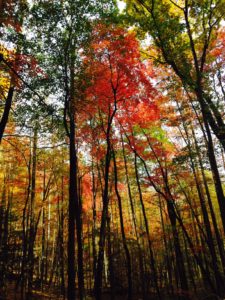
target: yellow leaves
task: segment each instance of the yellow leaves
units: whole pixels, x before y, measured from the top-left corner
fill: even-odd
[[[8,71],[5,67],[5,66],[1,61],[0,66],[0,99],[5,98],[9,89],[10,85],[10,75]],[[2,55],[4,60],[9,60],[11,55],[11,52],[6,49],[3,45],[0,45],[0,55]]]
[[[0,98],[2,98],[2,95],[4,99],[7,95],[8,90],[10,86],[10,79],[7,75],[0,71]]]
[[[7,49],[2,45],[0,45],[0,55],[2,55],[5,60],[9,60],[10,56],[10,51]]]
[[[169,11],[172,15],[176,16],[180,16],[183,12],[182,10],[184,7],[184,0],[166,0],[162,1],[166,4],[166,3],[169,4]]]
[[[13,62],[15,60],[15,56],[16,54],[14,50],[11,50],[7,48],[2,44],[0,44],[0,55],[3,59],[5,61],[9,62]],[[4,65],[1,63],[0,71],[1,69],[2,71],[2,69]]]

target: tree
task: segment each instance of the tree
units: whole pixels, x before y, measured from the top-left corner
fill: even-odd
[[[204,1],[193,3],[187,0],[176,3],[170,0],[162,2],[154,0],[149,3],[146,1],[130,1],[127,6],[127,10],[137,22],[142,30],[149,33],[152,37],[158,53],[155,58],[155,62],[163,64],[166,63],[174,72],[181,82],[184,88],[187,93],[192,93],[198,102],[206,131],[210,134],[210,127],[225,150],[225,127],[221,107],[217,105],[213,97],[213,88],[210,84],[208,71],[206,71],[208,62],[210,58],[209,52],[212,48],[215,41],[224,16],[223,9],[224,1]],[[223,222],[223,227],[225,231],[225,207],[223,199],[222,191],[220,191],[219,203]]]
[[[58,93],[58,98],[63,104],[63,111],[60,117],[63,121],[66,133],[69,139],[70,167],[69,209],[68,232],[68,299],[71,300],[75,299],[75,243],[74,234],[76,221],[76,229],[78,248],[78,274],[79,296],[83,300],[84,279],[83,276],[83,257],[82,234],[82,225],[81,218],[82,208],[79,199],[78,182],[76,136],[76,109],[77,103],[80,99],[80,92],[77,88],[77,82],[81,72],[81,58],[79,52],[88,40],[90,31],[91,17],[97,18],[102,14],[109,15],[113,9],[113,1],[102,2],[100,3],[81,0],[72,3],[71,1],[49,3],[47,0],[40,4],[35,2],[32,8],[33,24],[36,30],[32,39],[38,47],[34,47],[34,52],[38,56],[42,50],[45,54],[40,61],[40,65],[48,64],[46,72],[49,77],[47,85],[50,92]],[[37,40],[40,38],[46,42],[37,44]],[[39,32],[41,27],[43,29],[41,38]],[[61,107],[55,109],[61,112]],[[35,27],[40,25],[40,28]],[[58,87],[55,91],[56,85]]]
[[[148,72],[145,66],[141,63],[138,48],[138,44],[133,33],[127,33],[122,29],[112,25],[110,29],[105,27],[104,24],[99,24],[95,29],[90,56],[87,57],[88,61],[91,61],[91,66],[88,65],[88,78],[90,78],[90,86],[87,91],[89,97],[94,105],[94,109],[92,105],[89,113],[98,112],[100,125],[104,134],[104,138],[106,142],[104,173],[103,206],[101,221],[98,257],[95,280],[95,295],[97,299],[101,299],[102,274],[106,232],[106,225],[108,216],[109,194],[109,181],[110,165],[113,152],[112,145],[112,140],[115,133],[114,122],[126,112],[126,109],[133,109],[135,103],[142,101],[148,101],[154,93],[152,86],[147,76]]]

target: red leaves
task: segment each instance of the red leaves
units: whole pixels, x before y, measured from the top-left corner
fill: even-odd
[[[141,62],[138,43],[133,32],[128,32],[122,28],[111,25],[107,27],[103,24],[98,24],[93,31],[93,39],[91,45],[87,50],[84,59],[85,79],[83,83],[86,87],[83,93],[84,100],[81,105],[77,104],[77,120],[78,124],[77,140],[88,143],[91,147],[90,154],[95,157],[98,161],[104,158],[106,149],[106,134],[111,122],[110,135],[111,142],[115,146],[120,139],[121,126],[126,133],[131,133],[134,127],[147,128],[153,123],[158,120],[160,115],[158,107],[154,100],[157,94],[151,83],[152,69],[150,65]]]
[[[144,99],[144,101],[139,102],[134,105],[126,107],[126,108],[123,115],[119,115],[117,118],[120,123],[121,124],[125,127],[128,128],[129,124],[131,125],[129,126],[133,126],[137,123],[140,128],[149,128],[153,122],[159,120],[159,110],[157,106],[153,103],[152,104],[150,100]]]
[[[221,56],[221,57],[225,58],[225,30],[222,30],[218,32],[217,39],[214,41],[213,48],[210,53],[214,58],[217,58]]]
[[[118,110],[123,110],[125,114],[127,107],[137,104],[137,101],[144,101],[152,98],[153,90],[152,86],[145,73],[146,69],[145,65],[141,63],[137,39],[136,41],[134,33],[130,33],[121,28],[117,28],[112,25],[107,29],[102,23],[96,26],[92,36],[94,36],[92,46],[88,56],[86,58],[86,71],[91,83],[90,87],[87,89],[86,94],[89,99],[93,101],[94,106],[98,106],[104,114],[108,115],[113,110],[113,106],[116,105]]]
[[[2,60],[1,67],[2,71],[7,75],[4,75],[10,77],[14,85],[19,86],[20,88],[23,83],[24,82],[20,79],[22,78],[24,73],[30,77],[34,77],[40,74],[43,75],[43,71],[41,69],[38,65],[38,63],[36,59],[30,55],[26,55],[18,53],[17,54],[15,50],[10,50],[5,48],[4,46],[0,46],[0,53],[1,53],[3,57],[3,62]]]
[[[208,57],[207,55],[208,60],[204,70],[207,74],[207,72],[212,72],[210,73],[215,74],[219,69],[224,67],[225,65],[225,32],[224,27],[223,29],[217,32],[217,34],[216,38],[212,44],[211,46],[211,50],[208,53]]]
[[[5,1],[4,0],[0,2],[0,24],[4,24],[7,27],[11,27],[15,29],[16,30],[14,31],[21,32],[21,25],[18,21],[14,14],[15,8],[18,4],[16,1],[9,0]],[[23,6],[22,5],[21,2],[19,5]]]
[[[8,18],[4,18],[2,21],[3,24],[8,27],[10,26],[14,28],[16,32],[21,32],[22,28],[20,23],[19,23],[12,17],[6,17]]]

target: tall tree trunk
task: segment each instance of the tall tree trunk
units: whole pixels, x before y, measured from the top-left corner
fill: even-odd
[[[166,238],[166,234],[164,220],[163,216],[162,201],[160,195],[159,196],[159,205],[160,215],[162,230],[163,235],[163,239],[165,251],[166,261],[168,277],[168,285],[169,283],[168,290],[169,294],[174,295],[174,290],[172,278],[172,271],[171,273],[172,266],[172,262],[170,261],[169,254],[169,250],[168,243]]]
[[[75,210],[79,207],[78,187],[77,184],[77,161],[75,145],[75,127],[74,118],[72,115],[70,118],[70,134],[69,139],[70,137],[69,153],[70,165],[69,188],[69,208],[68,231],[68,249],[67,247],[68,255],[68,287],[67,294],[68,300],[75,300],[75,214],[80,212]],[[79,227],[79,223],[77,229],[77,231]]]
[[[64,299],[65,297],[65,285],[64,266],[64,211],[63,207],[64,201],[64,178],[62,175],[61,182],[61,207],[59,210],[59,252],[60,268],[61,288],[61,292],[63,296]]]
[[[189,153],[191,169],[192,169],[195,181],[202,212],[207,238],[207,243],[211,257],[213,272],[215,275],[215,277],[218,293],[222,295],[221,293],[223,284],[222,283],[222,279],[221,275],[219,271],[217,257],[215,248],[213,238],[210,222],[206,205],[205,196],[202,190],[202,188],[197,171],[195,166],[195,162],[192,154],[192,150],[189,132],[183,116],[183,113],[177,101],[177,105],[182,118],[183,126],[185,133],[186,138],[182,134],[181,129],[180,131],[187,145]],[[194,134],[193,128],[192,127],[192,132],[195,144],[196,151],[199,156],[199,151]],[[200,165],[202,168],[201,162],[201,158],[200,161]]]
[[[192,127],[192,131],[194,139],[200,166],[202,176],[206,193],[211,216],[214,229],[215,233],[221,260],[224,272],[225,275],[225,256],[223,244],[219,231],[215,214],[214,210],[210,193],[203,165],[201,156],[200,149],[199,149],[193,128]],[[214,167],[215,168],[217,168],[216,164]],[[213,150],[213,154],[214,156],[214,152]],[[216,185],[215,188],[217,188]]]
[[[136,180],[138,189],[139,196],[142,212],[144,219],[144,223],[147,236],[148,245],[150,254],[150,263],[152,270],[153,278],[156,291],[157,294],[159,299],[161,299],[160,290],[159,291],[158,281],[157,268],[156,270],[155,260],[152,247],[152,243],[150,239],[150,234],[147,217],[143,200],[141,188],[139,178],[137,162],[137,156],[135,153],[135,159],[134,163]]]
[[[97,265],[95,277],[95,287],[94,285],[95,295],[96,299],[101,300],[102,277],[103,268],[104,250],[105,245],[106,229],[106,224],[108,213],[108,202],[109,204],[108,192],[109,184],[108,186],[109,176],[109,171],[111,156],[110,142],[110,138],[108,135],[107,140],[107,150],[105,162],[105,171],[104,178],[105,184],[104,188],[103,201],[103,205],[101,221],[100,233],[99,244],[99,248],[97,261]]]
[[[128,194],[130,206],[131,208],[132,220],[134,227],[135,236],[137,241],[138,250],[138,254],[140,271],[140,278],[141,288],[143,299],[146,299],[146,291],[144,275],[143,262],[142,252],[140,244],[139,236],[137,228],[137,224],[135,212],[134,201],[133,203],[131,188],[128,173],[127,159],[126,157],[124,143],[123,136],[121,135],[122,146],[124,163],[126,179],[127,186],[128,190]]]
[[[77,148],[76,150],[76,124],[75,117],[76,111],[75,107],[76,103],[75,94],[75,75],[74,56],[70,63],[70,85],[69,87],[67,73],[66,76],[66,94],[64,110],[64,124],[67,134],[69,138],[69,154],[70,166],[69,189],[69,208],[68,231],[68,249],[67,247],[68,255],[68,289],[67,294],[68,300],[75,300],[75,292],[75,226],[75,222],[76,224],[77,249],[78,275],[78,281],[79,299],[82,300],[84,295],[84,282],[83,259],[83,252],[82,229],[82,207],[79,194],[78,177]],[[69,118],[69,128],[68,128],[66,116]],[[72,39],[71,43],[73,44],[76,42]]]
[[[167,199],[167,209],[171,225],[172,229],[173,240],[175,252],[176,260],[176,265],[179,276],[180,284],[182,290],[186,293],[188,290],[188,285],[185,268],[183,256],[180,244],[179,234],[178,232],[176,218],[176,214],[175,212],[173,200]]]
[[[106,140],[107,146],[105,158],[104,180],[104,184],[103,199],[102,198],[103,206],[101,220],[100,231],[99,246],[96,272],[95,276],[94,289],[96,299],[101,300],[102,279],[102,275],[104,258],[104,253],[106,233],[106,225],[108,213],[109,195],[108,196],[109,190],[109,174],[111,158],[111,132],[113,119],[116,113],[117,109],[116,89],[113,89],[114,97],[114,107],[112,112],[109,104],[108,111],[108,118],[107,123]]]
[[[115,283],[115,274],[113,260],[112,246],[111,233],[111,225],[110,227],[111,222],[109,215],[107,218],[107,242],[108,252],[109,268],[109,272],[110,290],[110,299],[113,300],[114,300],[116,296]]]
[[[92,158],[92,168],[91,172],[92,178],[92,214],[93,218],[92,223],[92,242],[93,260],[93,274],[97,273],[96,272],[97,257],[96,252],[96,203],[97,189],[95,177],[94,170],[94,165],[93,156]]]
[[[131,300],[132,298],[132,276],[131,259],[129,250],[127,244],[125,231],[124,226],[123,214],[122,207],[122,201],[118,188],[118,175],[116,161],[115,152],[116,151],[112,150],[114,166],[114,174],[115,178],[114,179],[115,185],[115,189],[117,197],[119,209],[120,224],[122,237],[123,245],[125,253],[126,259],[127,269],[128,289],[128,298],[126,299]]]
[[[69,150],[70,162],[70,166],[69,189],[69,208],[68,231],[68,250],[67,248],[68,254],[68,289],[67,294],[68,300],[74,300],[75,298],[75,199],[73,198],[77,197],[77,192],[76,169],[76,159],[74,135],[75,133],[74,123],[75,122],[71,121],[70,128],[70,146]]]
[[[35,124],[34,132],[33,145],[32,162],[31,183],[30,204],[30,216],[29,214],[30,220],[30,225],[29,230],[30,230],[29,234],[28,253],[28,299],[32,293],[33,274],[34,264],[34,251],[35,231],[35,206],[36,186],[36,175],[37,155],[37,144],[38,132],[37,127]]]
[[[215,156],[214,152],[214,148],[211,133],[207,122],[205,119],[205,124],[206,132],[208,140],[207,139],[208,151],[208,155],[211,168],[213,174],[213,178],[218,201],[220,209],[221,218],[223,226],[223,230],[225,234],[225,199],[221,181],[219,173]]]

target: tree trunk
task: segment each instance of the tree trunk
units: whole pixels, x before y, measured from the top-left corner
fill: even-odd
[[[141,188],[139,178],[137,162],[137,156],[135,153],[135,161],[134,163],[136,180],[138,188],[140,202],[141,204],[142,213],[144,218],[144,223],[146,231],[148,244],[149,248],[150,256],[150,263],[152,270],[153,278],[156,291],[157,295],[158,295],[158,299],[161,299],[160,291],[158,285],[158,279],[157,270],[155,264],[155,260],[152,247],[152,243],[150,239],[150,234],[149,230],[148,221],[145,209],[144,203],[143,201]]]
[[[10,87],[8,93],[6,100],[5,106],[4,109],[0,123],[0,144],[1,142],[6,125],[8,121],[10,111],[12,104],[13,97],[14,91],[14,87]]]
[[[131,300],[132,298],[132,276],[131,259],[129,250],[127,244],[126,240],[126,236],[124,226],[123,214],[122,209],[122,202],[120,194],[118,188],[118,175],[116,161],[115,152],[116,151],[112,150],[114,166],[114,172],[115,180],[114,178],[115,185],[115,189],[117,197],[119,209],[120,224],[122,237],[123,245],[125,253],[126,259],[127,269],[128,289],[128,298],[126,299]]]

